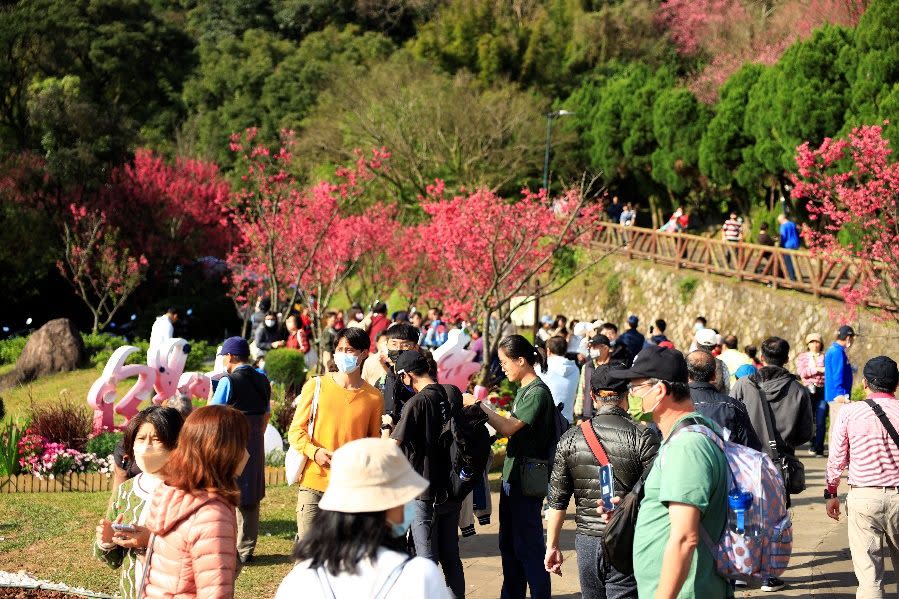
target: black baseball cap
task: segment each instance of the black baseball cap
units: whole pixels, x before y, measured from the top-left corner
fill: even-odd
[[[649,345],[637,354],[630,369],[613,369],[610,374],[617,379],[629,380],[643,378],[652,378],[672,382],[688,383],[687,366],[686,359],[680,351],[671,348]]]
[[[606,335],[600,334],[596,334],[588,340],[588,344],[593,346],[598,345],[603,345],[611,347],[611,343],[609,339]]]
[[[422,354],[416,350],[406,350],[401,352],[394,363],[394,369],[396,374],[400,374],[406,372],[414,372],[429,371],[429,366],[428,362]]]
[[[856,336],[856,333],[852,327],[847,325],[843,325],[838,329],[837,336],[838,340],[844,340],[850,336]]]
[[[627,380],[614,377],[611,374],[615,367],[621,365],[620,361],[619,363],[605,364],[597,366],[590,378],[590,388],[595,393],[602,391],[612,391],[619,394],[627,392]]]
[[[896,362],[887,356],[878,356],[869,360],[865,365],[863,371],[864,377],[868,382],[882,388],[895,388],[899,383],[899,369]]]

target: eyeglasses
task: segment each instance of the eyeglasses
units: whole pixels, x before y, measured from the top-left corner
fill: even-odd
[[[629,383],[627,389],[631,393],[635,390],[643,387],[650,386],[656,384],[651,380],[638,384]]]

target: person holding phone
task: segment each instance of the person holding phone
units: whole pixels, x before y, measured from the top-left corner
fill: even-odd
[[[610,510],[612,496],[620,497],[628,493],[656,457],[661,441],[654,431],[633,420],[628,411],[627,381],[611,379],[609,372],[618,365],[605,364],[597,367],[590,379],[591,398],[597,406],[596,416],[579,426],[573,427],[563,434],[558,444],[551,477],[547,516],[547,547],[544,564],[547,571],[562,576],[563,557],[560,548],[560,534],[571,497],[575,498],[577,530],[575,544],[583,599],[612,599],[637,598],[636,578],[617,571],[603,554],[602,537],[606,526],[599,514],[597,502],[603,499]],[[586,437],[594,434],[605,456],[601,456],[608,466],[601,466]],[[603,470],[611,475],[609,489],[604,491]]]
[[[145,525],[148,512],[145,508],[162,481],[158,474],[164,466],[176,444],[183,421],[181,414],[173,408],[152,406],[140,412],[129,422],[124,435],[124,451],[140,469],[140,473],[124,482],[116,488],[106,516],[99,523],[96,530],[95,555],[113,568],[121,569],[119,588],[120,594],[124,599],[135,599],[142,574],[142,557],[149,542],[150,534]]]

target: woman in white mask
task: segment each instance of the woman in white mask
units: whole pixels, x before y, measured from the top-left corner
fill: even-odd
[[[144,526],[148,512],[145,508],[162,481],[158,475],[175,447],[183,422],[181,414],[176,409],[157,406],[152,406],[137,414],[128,424],[124,437],[124,452],[141,470],[140,474],[122,483],[116,490],[106,517],[98,522],[94,554],[113,568],[121,568],[119,594],[126,599],[133,599],[136,595],[142,573],[142,555],[145,551],[150,537],[149,530]]]
[[[293,555],[297,564],[282,582],[275,597],[285,599],[302,596],[306,599],[412,598],[447,599],[451,596],[437,567],[432,561],[421,557],[410,558],[405,550],[405,536],[413,518],[412,501],[428,487],[428,481],[417,474],[393,441],[384,439],[362,439],[347,444],[335,452],[332,459],[330,485],[320,501],[321,512],[314,526],[296,546]]]

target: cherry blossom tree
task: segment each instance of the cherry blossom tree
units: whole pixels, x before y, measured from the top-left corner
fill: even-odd
[[[63,226],[63,258],[56,263],[61,274],[72,286],[76,294],[85,304],[93,316],[93,333],[97,332],[109,324],[116,313],[143,280],[148,263],[144,255],[134,257],[120,242],[118,230],[108,225],[106,214],[71,204]]]
[[[257,130],[249,129],[232,137],[231,149],[238,154],[246,169],[241,186],[232,193],[231,203],[235,211],[229,216],[239,239],[226,259],[232,270],[231,278],[232,296],[240,303],[247,302],[253,294],[265,293],[272,299],[272,307],[286,316],[302,294],[308,299],[315,295],[316,302],[309,302],[321,324],[321,313],[369,252],[383,251],[384,244],[393,234],[393,212],[381,205],[370,206],[361,214],[352,214],[352,208],[389,155],[384,149],[375,149],[368,156],[357,150],[354,164],[336,169],[336,183],[321,181],[305,187],[293,175],[295,136],[292,131],[282,131],[279,146],[275,151],[256,141]]]
[[[849,311],[870,304],[886,305],[888,317],[899,323],[899,166],[881,126],[863,126],[855,129],[844,139],[827,139],[816,149],[802,143],[797,152],[798,175],[793,176],[794,185],[793,197],[805,201],[809,216],[814,226],[806,228],[804,236],[809,247],[817,254],[833,262],[852,261],[858,265],[859,280],[841,288]]]
[[[110,183],[100,194],[98,207],[105,211],[111,223],[125,235],[133,250],[151,257],[156,269],[161,269],[170,264],[205,256],[223,257],[233,244],[228,223],[230,188],[214,163],[197,160],[178,158],[172,164],[148,149],[138,149],[132,161],[113,170]]]
[[[559,290],[598,260],[582,260],[580,266],[570,269],[558,269],[560,258],[568,256],[571,251],[584,248],[600,225],[601,203],[590,201],[584,191],[590,184],[568,189],[562,197],[551,200],[542,189],[538,194],[523,189],[521,199],[511,202],[485,189],[451,197],[444,196],[444,189],[439,181],[428,189],[428,197],[423,207],[430,220],[418,228],[415,235],[426,241],[429,261],[425,268],[437,277],[437,284],[424,292],[422,296],[442,303],[445,312],[482,323],[486,356],[494,355],[499,342],[498,335],[491,335],[491,324],[498,324],[497,331],[512,315],[512,299],[518,296],[544,297]]]
[[[687,56],[700,56],[706,59],[706,65],[690,80],[690,89],[703,101],[710,103],[716,101],[718,88],[746,62],[773,65],[792,43],[809,36],[814,29],[826,23],[849,26],[856,25],[867,5],[866,0],[666,0],[659,5],[656,15],[657,22],[668,31],[669,36],[680,53]]]

